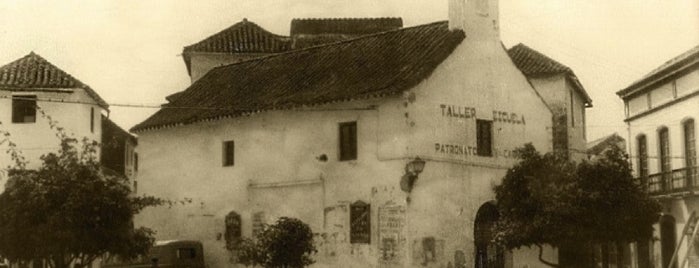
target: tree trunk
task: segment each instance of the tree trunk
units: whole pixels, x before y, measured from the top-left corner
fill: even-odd
[[[55,256],[57,257],[53,257],[54,268],[69,268],[69,263],[66,263],[65,258],[64,260],[63,256]]]
[[[594,250],[593,246],[589,243],[576,243],[574,244],[570,244],[559,247],[559,264],[561,267],[578,268],[593,268],[594,266],[593,255],[594,257]]]

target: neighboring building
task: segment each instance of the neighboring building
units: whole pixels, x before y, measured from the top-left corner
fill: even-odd
[[[604,154],[607,151],[614,147],[616,147],[622,151],[626,151],[626,140],[620,136],[616,133],[612,133],[614,134],[608,135],[590,142],[587,145],[587,154],[589,159],[593,159]]]
[[[203,241],[209,267],[229,266],[230,255],[224,248],[226,237],[241,235],[248,237],[259,231],[263,223],[271,223],[280,216],[296,217],[309,224],[317,235],[317,267],[514,267],[539,267],[535,250],[509,253],[491,243],[493,222],[497,219],[492,188],[517,160],[511,151],[529,142],[542,152],[553,151],[553,112],[547,104],[546,97],[536,91],[526,71],[519,69],[500,42],[497,0],[450,0],[449,21],[403,28],[401,19],[313,19],[292,21],[291,37],[272,34],[246,20],[185,49],[184,58],[193,82],[188,89],[169,96],[165,107],[132,129],[139,137],[139,192],[174,200],[193,199],[193,204],[166,208],[148,208],[137,217],[137,223],[156,229],[157,240],[190,239]],[[565,99],[573,90],[574,106],[582,114],[589,100],[571,72],[559,72],[561,94],[548,95],[550,103],[569,103],[569,99],[554,101],[555,95]],[[566,136],[564,145],[585,143],[583,135]],[[548,249],[545,258],[556,261],[555,251]],[[585,133],[581,115],[576,127]],[[542,62],[556,61],[539,57]]]
[[[102,116],[102,142],[100,158],[100,162],[103,167],[119,175],[129,178],[132,183],[134,191],[137,188],[136,175],[138,168],[138,154],[136,153],[137,139],[135,136],[124,130],[115,123],[105,116]]]
[[[697,169],[696,122],[699,118],[699,46],[698,46],[667,62],[631,85],[616,93],[624,100],[628,128],[629,150],[635,175],[648,187],[648,191],[664,205],[663,212],[653,238],[637,245],[639,267],[667,267],[691,215],[699,209],[697,190],[699,190],[699,179]],[[690,267],[696,267],[699,263],[696,244],[693,250],[688,251],[685,243],[679,250],[679,260],[689,255]]]
[[[103,144],[98,150],[101,163],[106,171],[129,177],[131,180],[135,180],[137,165],[135,151],[137,142],[135,137],[122,129],[102,114],[108,113],[108,104],[90,87],[54,65],[32,51],[31,53],[17,60],[0,67],[0,131],[11,133],[9,139],[16,144],[17,148],[29,163],[27,168],[34,169],[41,165],[40,157],[51,152],[57,152],[60,148],[60,141],[56,135],[56,130],[52,129],[49,122],[51,119],[69,135],[78,139],[87,138]],[[0,192],[4,191],[4,186],[7,178],[5,169],[13,163],[9,154],[7,155],[8,143],[0,143]],[[30,267],[47,267],[39,262],[24,265]],[[0,268],[6,262],[0,259]],[[6,137],[0,135],[0,141]],[[10,267],[22,267],[14,264]]]
[[[578,161],[586,158],[586,118],[585,109],[592,107],[592,101],[572,69],[522,44],[518,44],[507,51],[520,70],[527,76],[534,87],[545,100],[554,113],[553,140],[554,152],[566,154],[573,160]]]
[[[33,52],[24,57],[0,67],[0,130],[6,131],[11,134],[10,139],[17,144],[18,148],[29,162],[29,168],[37,168],[41,163],[39,157],[48,152],[59,150],[59,141],[55,134],[54,130],[50,129],[49,121],[42,113],[49,116],[68,132],[79,138],[84,137],[101,142],[102,133],[101,114],[108,110],[108,104],[91,88],[52,64],[37,54]],[[0,144],[0,169],[4,169],[12,163],[9,155],[5,153],[7,148],[6,144]],[[0,175],[0,188],[6,181],[4,176]]]

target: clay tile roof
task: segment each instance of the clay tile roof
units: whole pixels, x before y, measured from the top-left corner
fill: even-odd
[[[575,85],[580,93],[586,100],[587,104],[591,107],[592,100],[580,83],[577,77],[570,68],[543,54],[521,43],[508,49],[508,53],[513,62],[522,73],[529,77],[537,77],[560,74],[566,75]]]
[[[685,52],[669,60],[653,70],[624,89],[617,92],[617,95],[621,96],[626,94],[649,82],[668,74],[684,66],[689,63],[694,62],[699,58],[699,44]]]
[[[184,52],[237,53],[270,53],[283,52],[289,50],[291,43],[289,38],[271,33],[254,23],[246,19],[233,25],[197,43],[185,47]]]
[[[618,146],[620,149],[625,150],[625,139],[620,136],[616,133],[611,134],[587,143],[587,153],[593,155],[598,155],[602,153],[605,149],[611,146]]]
[[[291,49],[291,41],[289,37],[274,34],[266,30],[253,22],[243,19],[243,20],[203,40],[183,48],[183,56],[188,72],[191,71],[190,53],[277,53],[287,51]]]
[[[545,75],[552,74],[558,74],[572,72],[570,68],[525,45],[520,43],[508,50],[508,53],[517,67],[527,76]]]
[[[390,31],[326,45],[291,51],[215,68],[198,80],[171,102],[143,122],[135,126],[131,131],[139,131],[221,118],[251,114],[257,112],[276,109],[288,109],[334,102],[381,97],[400,93],[415,86],[429,76],[432,72],[456,47],[466,37],[462,31],[449,31],[446,21]]]
[[[32,51],[31,53],[19,59],[0,67],[0,90],[21,91],[48,91],[54,89],[60,89],[81,88],[85,90],[89,96],[93,98],[100,106],[107,109],[109,105],[91,88],[57,67],[42,57]]]
[[[401,18],[329,18],[325,19],[319,18],[308,18],[306,19],[293,19],[291,23],[291,35],[306,34],[336,34],[359,35],[369,34],[399,29],[403,27],[403,23]]]

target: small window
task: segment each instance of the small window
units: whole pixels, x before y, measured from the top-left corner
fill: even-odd
[[[25,95],[19,96],[12,96],[12,103],[13,107],[12,112],[12,123],[32,123],[36,122],[36,96],[30,95]]]
[[[134,153],[134,170],[137,171],[138,171],[138,154],[136,153]]]
[[[477,155],[482,156],[488,156],[488,157],[492,156],[492,121],[484,120],[477,120]]]
[[[91,108],[90,111],[90,129],[91,133],[94,133],[95,120],[94,119],[94,108]]]
[[[340,124],[340,157],[340,161],[353,160],[357,159],[357,126],[356,122],[347,122]]]
[[[177,258],[180,259],[192,259],[196,258],[196,250],[193,248],[178,248],[177,251]]]
[[[234,164],[234,154],[235,148],[234,141],[227,141],[223,143],[223,166],[233,166]]]

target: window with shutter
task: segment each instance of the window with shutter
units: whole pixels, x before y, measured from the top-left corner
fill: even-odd
[[[235,150],[234,141],[225,141],[223,144],[223,166],[233,166],[234,164],[234,154]]]
[[[356,122],[347,122],[345,123],[340,123],[339,129],[340,135],[339,139],[340,143],[340,161],[353,160],[357,159],[357,126]]]
[[[477,120],[477,155],[482,156],[492,156],[492,121],[484,120]]]
[[[36,95],[16,95],[12,97],[12,123],[32,123],[36,122]]]

